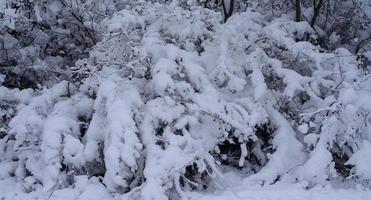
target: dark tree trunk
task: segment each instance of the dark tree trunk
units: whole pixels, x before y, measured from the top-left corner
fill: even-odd
[[[296,22],[300,22],[301,20],[301,4],[300,0],[296,0],[295,7],[296,13],[295,20]]]
[[[320,14],[321,13],[321,9],[325,2],[323,0],[319,0],[318,4],[317,2],[316,4],[316,0],[314,0],[313,3],[313,17],[312,17],[310,25],[313,27],[315,25],[317,18]]]
[[[234,4],[235,0],[223,0],[222,2],[224,17],[224,24],[227,21],[230,16],[232,16],[234,7]]]

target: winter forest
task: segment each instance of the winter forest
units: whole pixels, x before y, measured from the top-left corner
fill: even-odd
[[[0,0],[0,200],[7,200],[351,200],[371,200],[371,0]]]

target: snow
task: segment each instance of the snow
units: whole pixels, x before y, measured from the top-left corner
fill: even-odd
[[[269,186],[247,186],[244,182],[244,185],[237,185],[238,181],[233,180],[233,190],[229,189],[224,190],[211,193],[194,193],[189,195],[189,199],[194,200],[241,200],[245,199],[260,200],[311,200],[347,200],[351,199],[358,200],[368,200],[370,195],[371,195],[370,191],[366,191],[353,189],[337,189],[330,187],[315,187],[310,190],[306,190],[302,185],[298,184],[280,184]]]
[[[365,199],[370,198],[371,162],[371,108],[369,47],[365,45],[355,56],[356,43],[369,36],[369,23],[358,7],[350,7],[357,1],[338,2],[339,10],[358,16],[349,18],[348,14],[333,12],[332,1],[326,1],[329,14],[324,23],[321,15],[314,27],[305,21],[293,22],[293,10],[282,1],[276,1],[271,5],[265,1],[233,1],[223,1],[227,10],[234,5],[235,13],[223,24],[220,5],[213,5],[213,1],[198,0],[150,1],[130,1],[76,0],[69,3],[57,1],[30,1],[28,6],[18,6],[18,0],[7,0],[5,4],[0,0],[0,39],[5,50],[1,52],[0,87],[0,199],[60,200],[64,199],[95,200],[252,199],[260,200]],[[350,26],[358,32],[346,31],[340,33],[333,25]],[[303,6],[303,16],[311,16],[311,7],[306,2]],[[332,15],[345,19],[350,22],[336,21]],[[361,29],[353,24],[363,24]],[[278,13],[277,7],[285,8]]]
[[[268,156],[269,160],[265,167],[258,173],[253,175],[248,178],[255,181],[268,182],[269,184],[273,183],[276,179],[281,177],[303,163],[305,156],[304,152],[302,152],[302,145],[295,137],[295,133],[287,121],[275,110],[271,108],[267,108],[268,111],[272,118],[271,119],[272,121],[278,128],[272,142],[274,150],[276,150],[274,154]]]
[[[184,194],[187,199],[194,200],[240,200],[244,199],[263,200],[280,200],[284,199],[293,200],[347,200],[351,199],[356,200],[368,200],[371,193],[369,190],[364,190],[360,187],[352,189],[341,188],[337,188],[329,186],[318,186],[309,190],[305,189],[305,184],[298,184],[280,183],[272,185],[268,185],[262,186],[251,183],[241,182],[241,178],[238,173],[229,172],[223,175],[223,182],[218,181],[223,188],[215,191],[201,192],[188,192]],[[48,198],[39,194],[33,193],[28,194],[23,191],[22,186],[17,183],[16,180],[9,178],[0,182],[0,186],[3,190],[0,194],[0,198],[7,200],[17,200],[28,199],[32,200],[36,199],[67,200],[118,200],[122,198],[118,197],[112,196],[96,180],[90,180],[86,177],[78,177],[75,187],[66,189],[57,190]]]
[[[351,164],[355,166],[355,175],[357,175],[368,178],[371,178],[371,170],[369,166],[369,164],[371,161],[371,157],[369,151],[370,153],[371,147],[371,143],[367,141],[365,141],[361,144],[360,149],[360,150],[355,153],[347,162],[347,164]]]

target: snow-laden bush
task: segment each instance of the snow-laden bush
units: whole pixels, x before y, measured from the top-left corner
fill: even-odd
[[[314,44],[319,45],[324,48],[333,50],[340,46],[348,48],[352,53],[363,53],[370,48],[371,19],[371,15],[370,11],[371,5],[370,1],[366,0],[317,0],[319,1],[307,0],[290,1],[280,0],[260,0],[256,1],[239,1],[243,4],[247,4],[250,3],[254,9],[258,10],[262,13],[269,19],[275,19],[287,15],[292,19],[294,19],[296,14],[296,3],[299,2],[301,7],[300,20],[309,24],[315,31],[315,37],[309,38],[298,38],[310,41]]]
[[[262,15],[250,10],[233,15],[225,24],[221,24],[222,14],[196,5],[190,9],[175,3],[170,4],[150,3],[144,1],[122,6],[128,8],[117,12],[101,21],[101,40],[90,50],[88,58],[79,60],[72,69],[70,82],[62,82],[47,89],[23,90],[1,88],[2,116],[0,138],[1,179],[12,177],[21,180],[27,192],[40,191],[45,198],[56,196],[63,190],[95,187],[99,190],[106,189],[112,193],[124,194],[123,199],[179,199],[187,196],[184,191],[217,186],[222,164],[244,171],[248,181],[255,181],[261,184],[272,184],[281,180],[307,183],[308,188],[318,184],[326,184],[335,179],[363,182],[367,184],[371,176],[367,167],[371,138],[368,127],[370,107],[369,100],[369,67],[360,58],[344,48],[326,51],[306,41],[298,42],[298,38],[316,38],[317,34],[307,22],[294,22],[285,16],[269,21]]]
[[[88,56],[88,51],[99,39],[100,27],[99,25],[101,21],[111,15],[116,9],[116,5],[112,2],[84,0],[78,0],[74,1],[66,0],[4,0],[0,2],[0,74],[5,77],[1,82],[6,86],[12,88],[37,88],[38,84],[47,85],[49,86],[63,80],[67,80],[71,72],[69,68],[73,66],[75,61]]]

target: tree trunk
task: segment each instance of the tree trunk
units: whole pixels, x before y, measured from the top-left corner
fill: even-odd
[[[322,12],[320,12],[322,7],[324,3],[324,1],[323,0],[319,0],[318,4],[317,5],[316,0],[314,0],[313,3],[314,4],[313,7],[313,15],[310,25],[313,27],[315,25],[317,18],[320,14]]]
[[[224,17],[224,24],[227,21],[230,16],[232,16],[234,7],[234,4],[235,0],[223,0],[222,2]]]
[[[301,20],[301,4],[300,0],[296,0],[296,5],[295,3],[296,10],[295,8],[296,12],[295,21],[298,22],[302,21]]]

